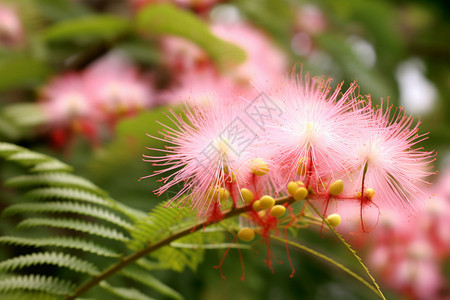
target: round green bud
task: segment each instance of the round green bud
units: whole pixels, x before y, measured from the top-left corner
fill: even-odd
[[[279,218],[280,217],[284,214],[286,210],[285,206],[281,205],[276,205],[271,208],[270,213],[273,217]]]
[[[225,188],[221,187],[219,191],[220,196],[219,196],[221,201],[227,200],[230,196],[230,192]]]
[[[336,227],[341,223],[341,218],[339,214],[331,214],[325,219],[331,227],[335,228]]]
[[[254,199],[254,197],[253,192],[246,188],[242,188],[240,191],[244,202],[247,203],[251,203]]]
[[[238,238],[243,241],[248,242],[254,239],[255,235],[255,233],[253,229],[249,228],[243,228],[239,230],[238,234]]]
[[[298,187],[300,188],[297,188],[293,196],[295,200],[300,201],[305,199],[308,194],[308,190],[307,189],[303,187]]]
[[[268,209],[274,206],[275,202],[274,198],[270,197],[272,196],[265,195],[259,199],[260,204],[260,208],[263,209]]]
[[[261,209],[260,204],[260,200],[255,200],[257,201],[253,202],[252,207],[254,211],[262,210]]]
[[[337,196],[342,193],[343,189],[344,189],[344,185],[342,180],[336,180],[336,181],[331,184],[330,183],[329,189],[329,193],[334,196]]]
[[[364,190],[364,196],[370,199],[374,199],[372,198],[374,197],[376,193],[374,189],[372,188],[368,188]]]
[[[296,182],[289,182],[288,186],[287,187],[288,193],[293,196],[295,193],[295,192],[299,186]]]

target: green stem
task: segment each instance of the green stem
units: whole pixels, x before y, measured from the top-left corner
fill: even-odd
[[[365,266],[360,257],[356,255],[356,251],[354,251],[348,243],[343,239],[339,233],[337,233],[335,229],[329,225],[322,215],[312,203],[307,199],[306,200],[308,204],[323,221],[326,225],[334,234],[345,246],[356,259],[361,266],[364,270],[367,275],[371,280],[376,289],[378,296],[384,300],[386,300],[386,299],[382,292],[380,288],[366,266]]]
[[[74,293],[64,298],[67,300],[73,300],[80,296],[103,280],[111,276],[120,270],[139,259],[165,246],[178,239],[200,230],[215,223],[208,220],[204,220],[189,227],[181,230],[166,238],[156,243],[150,245],[128,256],[121,259],[120,261],[106,269],[101,273],[95,276],[76,289]],[[223,219],[227,219],[249,211],[253,208],[251,204],[236,208],[234,208],[224,212]],[[283,197],[276,200],[276,204],[291,203],[295,201],[292,197]]]
[[[299,249],[314,255],[330,263],[344,271],[362,283],[369,288],[376,294],[380,296],[379,292],[375,287],[365,280],[360,276],[349,269],[340,263],[330,258],[325,255],[318,252],[308,247],[295,242],[291,241],[275,236],[271,235],[270,238],[281,242],[286,243],[291,246]]]

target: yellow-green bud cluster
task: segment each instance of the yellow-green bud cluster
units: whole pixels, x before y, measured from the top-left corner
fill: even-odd
[[[295,200],[299,201],[303,200],[307,197],[308,193],[308,191],[304,186],[303,182],[299,181],[295,181],[297,182],[290,182],[287,187],[288,192]]]

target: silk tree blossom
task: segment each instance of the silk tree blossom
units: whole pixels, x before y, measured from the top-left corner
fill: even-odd
[[[298,76],[289,80],[269,96],[280,103],[283,113],[276,123],[269,126],[267,139],[273,144],[273,148],[276,153],[280,188],[286,188],[288,181],[303,180],[307,186],[311,184],[316,188],[328,181],[334,176],[343,177],[349,172],[349,162],[353,159],[357,139],[364,133],[362,125],[368,122],[368,111],[366,105],[353,94],[357,86],[353,83],[347,91],[340,95],[342,85],[341,83],[330,96],[330,80],[306,77],[302,78]]]
[[[364,210],[369,206],[375,207],[378,212],[388,204],[402,208],[420,200],[422,184],[429,173],[426,168],[433,160],[433,153],[414,148],[425,136],[417,135],[418,124],[413,125],[412,118],[404,116],[401,109],[390,119],[391,109],[373,108],[370,99],[357,94],[357,85],[353,82],[348,89],[342,92],[342,83],[333,91],[330,87],[330,80],[305,76],[290,77],[283,85],[276,84],[266,95],[263,91],[252,101],[229,101],[238,98],[236,93],[226,94],[222,89],[212,98],[219,103],[227,103],[201,109],[197,107],[187,111],[187,122],[174,114],[175,130],[167,127],[162,140],[174,144],[165,150],[167,157],[146,156],[146,160],[166,168],[150,176],[158,175],[167,172],[173,173],[163,178],[164,184],[156,193],[160,194],[176,184],[184,184],[174,199],[189,195],[180,202],[190,205],[202,215],[208,215],[220,197],[215,191],[222,188],[230,193],[234,205],[238,205],[238,200],[246,198],[256,202],[269,194],[275,197],[288,194],[298,201],[308,198],[323,207],[322,213],[326,216],[329,203],[333,203],[337,206],[344,202],[349,202],[358,207],[363,231],[367,231],[363,221]],[[238,119],[254,137],[244,151],[228,151],[232,149],[240,149],[235,140],[222,134]],[[203,157],[203,163],[197,163],[209,146],[212,150],[214,159]],[[267,171],[259,177],[259,171],[252,170],[252,163]],[[231,186],[227,185],[230,176],[235,176],[236,180]],[[265,228],[260,218],[255,215],[254,221]],[[238,192],[245,187],[245,194],[252,193],[248,198]],[[203,98],[202,93],[193,94],[193,98]]]
[[[140,179],[170,172],[160,180],[165,184],[155,191],[158,195],[179,184],[183,185],[172,201],[178,200],[178,205],[183,205],[189,204],[192,208],[197,210],[199,216],[208,216],[214,219],[220,219],[219,207],[231,197],[233,205],[237,205],[239,190],[247,180],[248,170],[252,167],[248,164],[254,157],[248,149],[249,143],[256,138],[255,132],[244,121],[240,116],[240,110],[233,106],[209,106],[204,107],[194,106],[186,108],[185,119],[171,111],[170,117],[173,123],[173,128],[163,124],[164,130],[160,132],[164,138],[152,137],[170,144],[165,150],[149,148],[151,150],[163,152],[166,156],[156,156],[144,155],[144,161],[152,162],[156,166],[160,166],[164,168]]]
[[[356,183],[356,194],[361,200],[361,205],[372,203],[396,207],[407,213],[414,209],[414,203],[425,199],[426,195],[423,191],[423,185],[427,184],[425,178],[432,174],[429,170],[431,162],[434,161],[434,152],[428,152],[415,145],[426,138],[426,134],[418,135],[419,122],[415,124],[411,116],[405,116],[403,108],[398,108],[392,113],[392,107],[384,108],[382,103],[381,107],[375,109],[372,115],[372,121],[366,129],[368,133],[362,136],[364,138],[357,140],[361,143],[357,147],[356,165],[359,173]]]

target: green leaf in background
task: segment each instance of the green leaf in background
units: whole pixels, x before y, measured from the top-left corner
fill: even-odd
[[[350,45],[343,39],[334,35],[324,34],[316,36],[316,41],[320,47],[332,55],[333,60],[341,66],[344,78],[350,78],[350,80],[357,80],[358,85],[362,87],[361,94],[371,94],[373,99],[377,99],[395,96],[395,88],[394,83],[387,81],[379,72],[376,68],[370,68],[364,65],[358,57],[353,52]],[[339,78],[339,80],[343,80],[343,78]]]
[[[140,162],[142,153],[145,151],[145,147],[161,148],[164,143],[158,140],[148,137],[146,133],[155,136],[160,137],[156,130],[160,127],[155,120],[165,124],[170,124],[171,122],[165,114],[169,113],[167,107],[161,107],[149,111],[145,111],[133,118],[124,120],[119,123],[116,129],[116,137],[112,143],[97,153],[94,159],[89,165],[89,173],[98,179],[112,175],[119,169],[125,166],[129,169],[131,164],[138,165],[145,164]],[[176,113],[180,110],[175,108]]]
[[[60,0],[30,0],[39,10],[42,15],[51,20],[61,20],[70,18],[77,17],[84,15],[88,13],[88,9],[84,6],[83,6],[81,2],[74,1]]]
[[[292,27],[295,20],[295,12],[290,5],[290,1],[286,0],[262,0],[256,1],[234,0],[235,4],[242,12],[248,18],[256,24],[258,24],[261,28],[265,29],[278,44],[286,50],[290,50],[291,36]]]
[[[218,38],[211,32],[207,24],[199,19],[193,14],[176,7],[170,4],[162,4],[156,5],[152,4],[143,9],[137,14],[136,27],[139,32],[156,35],[173,35],[185,38],[195,43],[207,52],[214,61],[221,67],[231,65],[239,64],[245,61],[246,55],[242,49],[235,45]]]
[[[42,37],[49,42],[63,42],[76,40],[81,41],[90,41],[94,39],[107,40],[107,41],[112,40],[124,34],[130,29],[129,20],[117,16],[105,14],[98,14],[94,16],[87,16],[79,18],[62,21],[51,26],[42,32]]]
[[[42,61],[23,55],[6,55],[0,59],[0,92],[10,89],[21,87],[35,86],[40,83],[49,75],[50,71],[47,65]]]
[[[126,41],[122,42],[116,46],[116,49],[122,51],[135,61],[139,62],[144,65],[150,66],[154,66],[158,64],[161,60],[161,54],[154,44],[153,45],[147,41],[136,39],[126,40]]]

